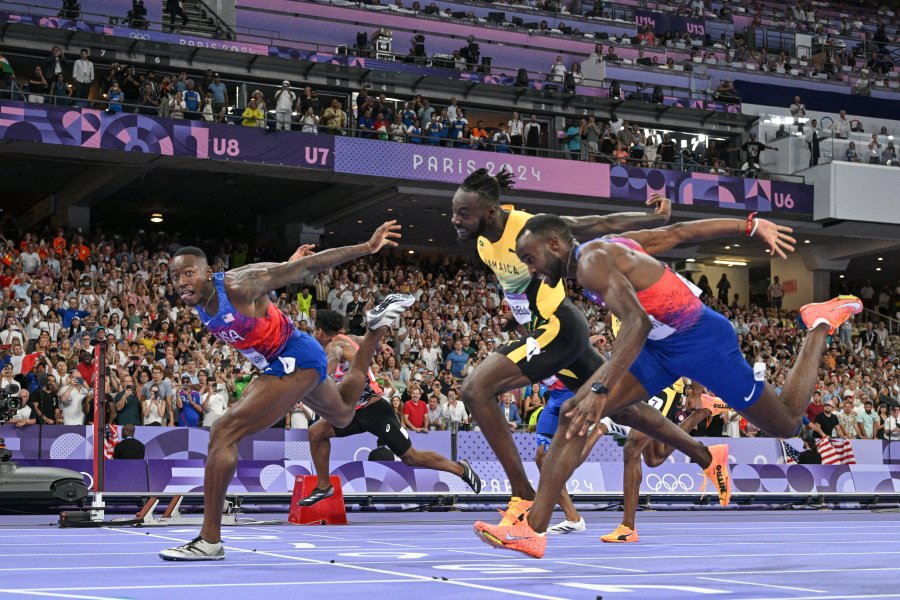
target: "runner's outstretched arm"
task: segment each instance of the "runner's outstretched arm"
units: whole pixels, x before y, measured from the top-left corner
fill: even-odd
[[[649,255],[656,254],[685,243],[694,243],[723,238],[739,238],[748,236],[748,221],[740,219],[718,218],[678,223],[659,228],[642,231],[626,232],[618,236],[631,239],[639,243]],[[761,218],[755,218],[749,221],[750,233],[769,247],[774,254],[786,259],[786,253],[794,251],[795,239],[788,234],[794,231],[790,227],[782,226]]]
[[[561,217],[569,227],[576,238],[586,240],[610,234],[649,228],[666,224],[669,220],[671,212],[671,203],[666,197],[655,193],[652,198],[645,203],[648,206],[655,206],[654,212],[650,213],[630,212],[615,213],[601,216]]]
[[[234,290],[245,295],[247,300],[255,300],[272,290],[276,290],[301,281],[309,275],[323,271],[352,260],[377,252],[386,246],[397,246],[395,239],[400,238],[399,230],[401,226],[393,220],[384,223],[376,231],[367,243],[326,250],[270,267],[243,270],[233,274],[239,281]]]

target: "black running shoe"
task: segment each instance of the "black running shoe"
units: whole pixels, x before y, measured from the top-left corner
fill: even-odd
[[[368,329],[373,330],[386,326],[392,326],[399,317],[404,311],[415,303],[415,297],[409,294],[389,294],[381,304],[366,313],[366,322]]]
[[[333,486],[329,486],[327,489],[323,490],[317,487],[310,495],[302,499],[297,504],[302,507],[308,507],[313,505],[324,499],[325,499],[334,495],[334,490]]]
[[[482,488],[482,480],[472,468],[470,464],[466,459],[458,462],[464,469],[461,479],[471,488],[474,493],[479,494]]]

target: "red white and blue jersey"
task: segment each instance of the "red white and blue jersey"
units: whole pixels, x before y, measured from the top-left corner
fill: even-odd
[[[653,326],[648,338],[652,340],[664,339],[677,332],[686,330],[698,321],[705,305],[699,300],[700,290],[665,265],[665,271],[659,280],[646,289],[636,292],[637,299],[650,318]],[[634,239],[614,237],[595,240],[604,243],[619,244],[639,253],[647,255],[647,253]],[[600,305],[604,305],[604,299],[595,292],[585,289],[584,294],[590,300]],[[576,248],[576,258],[580,257],[584,243]]]
[[[261,318],[251,317],[238,312],[228,299],[224,285],[225,272],[218,272],[213,275],[213,283],[217,294],[219,310],[215,316],[208,315],[199,304],[195,307],[199,314],[201,320],[213,336],[222,341],[231,345],[245,356],[259,369],[264,369],[282,353],[294,333],[298,332],[288,317],[273,304],[269,304],[266,316]]]

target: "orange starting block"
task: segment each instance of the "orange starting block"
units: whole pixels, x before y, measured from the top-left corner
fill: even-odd
[[[299,506],[298,502],[309,495],[316,488],[318,479],[315,475],[296,476],[288,521],[293,524],[304,525],[347,525],[347,519],[340,479],[338,476],[330,475],[330,482],[334,489],[334,494],[330,497],[324,499],[312,506],[306,507]]]

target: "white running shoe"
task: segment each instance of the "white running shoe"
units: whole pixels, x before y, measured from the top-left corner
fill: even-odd
[[[415,303],[415,297],[409,294],[389,294],[381,304],[366,313],[366,322],[368,329],[375,330],[381,327],[389,326],[393,326],[394,323],[404,311]]]
[[[577,532],[581,532],[586,530],[586,524],[583,517],[578,521],[574,522],[566,520],[556,525],[552,526],[547,529],[547,534],[567,534]]]
[[[175,561],[200,561],[223,560],[225,557],[223,542],[212,543],[205,541],[200,536],[187,543],[180,546],[164,550],[159,553],[160,558],[164,560]]]

